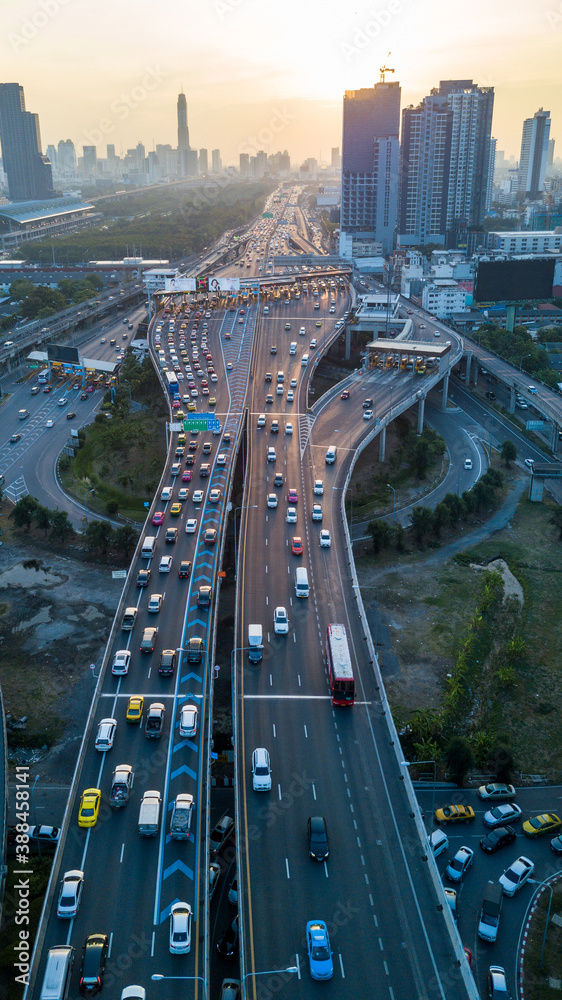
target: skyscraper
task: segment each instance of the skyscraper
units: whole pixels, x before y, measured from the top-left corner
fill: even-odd
[[[481,225],[490,204],[493,179],[493,146],[491,132],[494,93],[493,88],[480,88],[470,80],[444,80],[418,106],[404,109],[402,116],[398,241],[401,246],[417,246],[432,242],[453,246],[465,240],[466,230]]]
[[[74,175],[76,171],[76,156],[74,144],[71,140],[60,140],[57,147],[58,159],[58,167],[60,172],[70,175]]]
[[[222,170],[222,165],[220,153],[220,149],[213,149],[212,152],[212,171],[215,173],[220,173]]]
[[[249,159],[249,154],[245,153],[239,153],[239,172],[242,177],[248,177],[250,170]]]
[[[397,214],[397,182],[399,155],[398,137],[399,133],[401,88],[398,82],[380,82],[373,87],[345,93],[343,105],[342,180],[340,239],[340,252],[349,255],[353,237],[380,242],[385,252],[392,250]]]
[[[204,175],[208,173],[208,150],[204,148],[199,149],[198,168],[199,174]]]
[[[177,106],[178,132],[178,172],[179,176],[184,177],[188,176],[188,151],[190,150],[189,137],[189,132],[187,120],[187,104],[185,95],[183,91],[178,95]]]
[[[93,178],[97,173],[97,151],[96,146],[90,145],[86,146],[83,146],[83,173],[86,178]]]
[[[547,163],[551,121],[549,112],[540,108],[533,117],[525,120],[523,127],[519,168],[518,191],[520,196],[532,200],[537,200],[544,189],[544,181]]]
[[[39,120],[38,115],[25,110],[25,100],[23,87],[16,83],[0,84],[0,138],[2,147],[3,167],[8,179],[9,197],[15,201],[21,201],[49,199],[57,196],[53,188],[51,165],[47,157],[42,154]]]
[[[331,168],[336,170],[341,168],[341,160],[340,151],[339,147],[332,147],[331,150]]]

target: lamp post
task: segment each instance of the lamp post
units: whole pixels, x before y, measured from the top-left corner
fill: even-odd
[[[236,516],[237,512],[246,509],[255,509],[259,506],[256,504],[252,505],[242,506],[234,508],[234,556],[235,560],[234,579],[237,580],[237,553],[238,549],[237,544],[237,529]]]
[[[86,492],[83,499],[85,504],[86,498],[90,493],[95,493],[95,488],[92,488]],[[88,524],[87,507],[85,506],[85,515],[86,525]]]
[[[160,974],[152,974],[150,978],[154,981],[169,980],[190,980],[188,981],[200,980],[203,984],[204,997],[207,998],[207,993],[206,980],[201,976],[168,976]]]
[[[434,816],[435,810],[435,800],[436,778],[436,764],[435,760],[409,761],[404,760],[400,762],[402,766],[409,767],[413,765],[428,764],[432,764],[434,769],[433,780],[432,808],[432,816]]]
[[[533,355],[529,353],[529,354],[524,355],[520,360],[519,370],[521,374],[522,368],[522,361],[526,359],[527,358],[532,356]]]
[[[395,522],[395,489],[391,485],[387,483],[387,487],[392,490],[393,494],[393,519]]]
[[[259,971],[255,972],[254,971],[245,973],[243,977],[243,981],[252,976],[256,977],[262,975],[273,975],[285,973],[294,974],[299,972],[298,967],[294,966],[291,966],[286,968],[280,969]]]
[[[543,960],[546,942],[546,938],[552,903],[553,893],[553,887],[545,881],[544,887],[549,889],[550,893],[550,897],[548,907],[545,923],[545,927],[541,949],[539,964],[539,970],[542,970]]]

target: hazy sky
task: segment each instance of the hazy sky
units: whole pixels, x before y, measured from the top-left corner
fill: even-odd
[[[550,110],[557,155],[562,156],[562,0],[392,0],[192,0],[2,0],[1,81],[24,85],[27,110],[39,113],[43,148],[64,138],[73,139],[80,153],[83,144],[95,144],[104,156],[106,143],[115,143],[118,153],[142,140],[149,151],[157,143],[177,144],[176,97],[182,86],[187,96],[191,146],[221,149],[224,162],[238,164],[238,153],[288,148],[294,162],[307,156],[328,159],[331,146],[341,146],[341,109],[343,91],[374,85],[387,59],[402,87],[402,107],[418,102],[440,79],[467,78],[495,89],[493,133],[501,150],[519,156],[522,122],[541,106]]]

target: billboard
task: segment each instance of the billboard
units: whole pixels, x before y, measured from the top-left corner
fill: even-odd
[[[165,292],[191,292],[195,291],[196,285],[195,278],[181,275],[173,278],[165,277]]]
[[[202,275],[198,277],[193,277],[179,276],[175,278],[165,278],[165,292],[196,292],[200,293],[217,292],[237,293],[240,288],[240,278],[224,276],[215,278],[206,275]]]
[[[475,302],[518,302],[528,300],[545,300],[553,297],[555,259],[536,258],[536,259],[501,261],[479,261],[475,282],[474,297]]]
[[[77,347],[70,347],[51,344],[46,344],[48,362],[58,362],[66,364],[80,366],[79,354]]]

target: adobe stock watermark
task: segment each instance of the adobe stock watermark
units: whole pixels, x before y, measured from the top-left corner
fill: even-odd
[[[150,94],[154,92],[168,76],[159,66],[154,67],[150,66],[146,68],[143,76],[139,83],[132,87],[128,93],[121,93],[118,98],[112,101],[109,108],[112,117],[107,117],[100,120],[96,128],[88,130],[83,130],[83,135],[88,144],[96,145],[115,130],[116,122],[124,122],[132,112],[142,104]]]
[[[555,28],[559,30],[562,25],[562,1],[558,5],[557,9],[550,9],[545,12],[545,16],[548,24],[551,29]]]
[[[340,51],[347,62],[356,58],[378,38],[391,23],[394,16],[403,11],[401,0],[388,0],[386,6],[378,10],[371,10],[365,23],[353,33],[351,41],[342,41],[339,45]]]
[[[265,149],[272,142],[275,137],[280,135],[287,128],[289,124],[295,120],[295,116],[284,108],[282,109],[275,109],[267,124],[255,135],[250,135],[238,145],[237,150],[239,154],[255,155],[260,151]]]
[[[8,32],[8,40],[13,50],[17,52],[35,39],[38,35],[59,13],[61,9],[69,5],[73,0],[39,0],[37,7],[30,15],[22,21],[18,32]]]
[[[239,9],[247,0],[214,0],[213,4],[213,8],[219,20],[223,20],[235,11]]]

